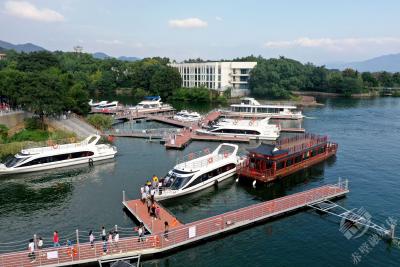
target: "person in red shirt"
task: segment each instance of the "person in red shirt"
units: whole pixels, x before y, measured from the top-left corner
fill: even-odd
[[[54,231],[53,235],[53,239],[54,247],[60,247],[59,238],[58,232],[56,231]]]

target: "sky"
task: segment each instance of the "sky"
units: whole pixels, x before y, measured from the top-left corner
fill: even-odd
[[[169,57],[178,61],[198,57],[211,60],[226,59],[251,55],[261,55],[268,58],[282,56],[316,64],[324,64],[357,61],[387,54],[400,53],[400,17],[398,13],[400,9],[400,0],[276,0],[248,0],[244,1],[210,0],[195,1],[187,0],[49,0],[0,0],[0,40],[16,44],[30,42],[51,50],[71,51],[75,45],[82,46],[85,52],[91,53],[101,51],[113,56],[136,56],[141,58],[154,56]]]

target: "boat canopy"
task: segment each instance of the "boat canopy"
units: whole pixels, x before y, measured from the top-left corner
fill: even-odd
[[[159,96],[147,96],[143,98],[146,100],[155,101],[157,101],[161,99],[161,97]]]
[[[288,153],[288,150],[284,149],[280,149],[275,146],[276,145],[261,143],[258,147],[249,149],[247,150],[251,153],[259,154],[267,156],[273,156],[282,155]]]

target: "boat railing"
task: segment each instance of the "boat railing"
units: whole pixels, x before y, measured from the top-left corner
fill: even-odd
[[[192,169],[190,170],[198,169],[202,168],[220,161],[225,159],[231,156],[232,152],[230,151],[219,151],[219,153],[214,153],[206,154],[205,156],[209,155],[208,157],[204,157],[204,159],[200,160],[192,160],[186,161],[181,163],[185,169]]]

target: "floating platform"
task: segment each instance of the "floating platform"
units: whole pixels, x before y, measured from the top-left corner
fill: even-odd
[[[3,267],[18,267],[22,266],[27,267],[45,266],[49,267],[58,266],[69,266],[79,264],[116,260],[139,255],[146,256],[162,253],[209,239],[214,238],[232,231],[248,227],[253,224],[260,223],[266,220],[302,209],[307,208],[311,205],[322,201],[345,196],[349,191],[347,185],[347,181],[342,181],[337,184],[326,185],[302,192],[267,201],[190,223],[186,224],[182,224],[170,230],[167,235],[160,227],[155,228],[151,235],[147,235],[142,241],[136,236],[121,238],[117,246],[110,248],[107,253],[103,253],[103,242],[97,241],[92,249],[90,243],[80,243],[75,246],[76,253],[68,253],[68,248],[64,247],[58,248],[46,248],[37,253],[35,262],[30,263],[27,250],[19,252],[0,254],[0,265]],[[147,220],[146,217],[147,210],[143,213],[137,209],[132,215],[143,221]],[[124,207],[128,203],[128,210],[133,211],[131,204],[135,205],[139,200],[134,201],[125,201]],[[165,209],[161,216],[172,216]]]
[[[176,217],[175,217],[159,203],[155,201],[155,205],[160,208],[160,219],[155,218],[149,215],[146,203],[143,203],[141,200],[137,199],[135,200],[123,201],[123,204],[129,213],[135,217],[137,221],[143,223],[146,229],[150,233],[158,233],[164,231],[164,222],[167,221],[169,225],[169,230],[182,226],[182,223],[178,221]]]

